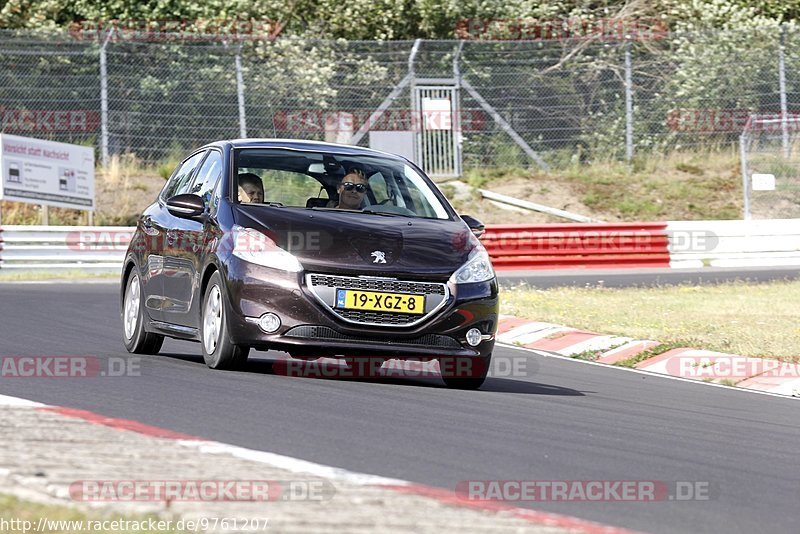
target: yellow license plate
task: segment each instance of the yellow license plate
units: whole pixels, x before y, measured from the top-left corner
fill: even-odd
[[[424,314],[425,295],[376,292],[338,289],[336,297],[336,307],[342,309],[417,314]]]

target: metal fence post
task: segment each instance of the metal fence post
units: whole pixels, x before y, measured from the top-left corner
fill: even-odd
[[[454,151],[455,173],[458,177],[462,176],[462,142],[461,111],[461,73],[459,63],[464,44],[464,40],[460,40],[456,48],[453,59],[453,76],[455,81],[454,96],[454,101],[451,108],[453,112],[452,123],[452,127],[455,131],[454,142]]]
[[[624,84],[625,88],[626,129],[626,136],[625,140],[626,148],[626,160],[629,161],[633,158],[633,110],[632,87],[631,41],[627,41],[625,45],[625,80]]]
[[[743,220],[748,220],[751,218],[750,211],[750,197],[748,185],[748,171],[746,146],[747,140],[747,129],[750,123],[750,119],[749,118],[743,132],[740,137],[740,150],[741,168],[743,191]]]
[[[247,138],[245,102],[243,75],[241,61],[241,53],[242,45],[240,42],[235,58],[236,72],[238,105],[240,129],[240,138]]]
[[[779,51],[779,86],[780,96],[781,118],[782,145],[784,158],[789,158],[789,148],[788,121],[787,98],[785,72],[785,38],[786,28],[785,24],[781,24],[780,32]]]
[[[108,122],[108,90],[107,67],[107,46],[113,33],[113,29],[110,29],[100,49],[100,85],[101,93],[100,97],[101,103],[101,158],[103,166],[107,167],[109,163],[109,145]]]

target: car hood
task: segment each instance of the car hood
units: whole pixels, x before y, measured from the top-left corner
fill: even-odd
[[[265,206],[236,206],[236,220],[240,226],[257,230],[267,235],[281,247],[296,256],[306,271],[328,272],[346,274],[366,274],[376,276],[410,276],[414,278],[447,278],[465,262],[475,241],[465,223],[457,221],[396,216],[387,216],[349,212],[289,208]]]

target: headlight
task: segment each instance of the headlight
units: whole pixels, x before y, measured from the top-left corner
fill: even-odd
[[[495,277],[495,273],[488,254],[482,244],[478,243],[470,254],[466,263],[462,266],[451,276],[450,281],[456,284],[462,284],[488,281]]]
[[[303,267],[295,256],[282,249],[271,239],[262,233],[255,230],[241,227],[237,225],[232,228],[234,242],[232,254],[246,262],[290,272],[301,272]]]

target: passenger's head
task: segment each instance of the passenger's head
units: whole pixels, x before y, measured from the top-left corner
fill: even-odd
[[[240,202],[260,203],[264,203],[264,194],[263,183],[260,177],[251,173],[243,173],[238,175],[239,199]]]
[[[349,170],[341,180],[337,188],[339,196],[339,201],[338,208],[347,209],[360,209],[366,192],[369,188],[367,179],[363,172],[359,170]]]

